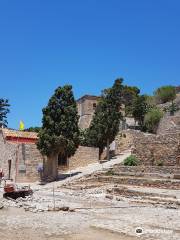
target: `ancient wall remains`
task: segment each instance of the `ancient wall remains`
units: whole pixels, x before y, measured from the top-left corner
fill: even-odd
[[[97,163],[99,162],[99,149],[97,148],[91,147],[79,146],[79,147],[76,152],[74,156],[71,157],[69,161],[70,161],[70,166],[69,164],[70,169],[75,169],[75,168],[87,166],[88,164]]]
[[[140,164],[149,165],[160,165],[169,166],[180,165],[180,135],[178,134],[152,135],[154,134],[145,134],[142,136],[138,136],[134,138],[134,145],[132,149],[132,154],[136,156],[140,162]]]
[[[165,134],[180,133],[180,115],[170,116],[166,115],[168,116],[163,117],[160,122],[157,130],[157,134]]]
[[[116,141],[116,154],[120,154],[122,152],[126,150],[131,149],[132,154],[136,156],[138,159],[140,164],[147,165],[156,166],[160,165],[169,166],[176,166],[174,165],[180,166],[180,133],[172,133],[161,135],[149,134],[134,130],[126,130],[119,132],[119,133],[116,138],[115,143]]]
[[[138,136],[140,136],[140,137],[144,135],[142,132],[136,130],[128,129],[126,130],[120,131],[117,135],[115,139],[115,154],[117,154],[117,155],[123,152],[124,151],[131,149],[134,147],[134,138]]]

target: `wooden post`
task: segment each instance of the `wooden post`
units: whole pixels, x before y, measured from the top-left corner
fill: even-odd
[[[55,212],[55,195],[54,182],[53,183],[53,209]]]
[[[105,148],[107,148],[106,152],[106,156],[108,161],[110,160],[109,147],[109,139],[107,139],[107,147]]]

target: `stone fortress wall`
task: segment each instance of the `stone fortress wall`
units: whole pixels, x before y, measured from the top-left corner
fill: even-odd
[[[131,153],[136,156],[139,161],[140,165],[147,165],[156,166],[160,165],[167,166],[176,166],[174,165],[180,166],[180,132],[165,134],[157,135],[153,134],[143,133],[139,131],[133,130],[124,130],[118,134],[115,141],[116,143],[116,154],[120,154],[123,150],[131,149]]]

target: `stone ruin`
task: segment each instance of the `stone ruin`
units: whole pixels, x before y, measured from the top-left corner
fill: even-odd
[[[119,133],[116,138],[116,154],[120,154],[123,150],[131,149],[131,153],[136,156],[139,161],[140,165],[163,166],[176,166],[176,165],[180,166],[180,132],[156,135],[154,134],[149,134],[134,130],[126,130]]]

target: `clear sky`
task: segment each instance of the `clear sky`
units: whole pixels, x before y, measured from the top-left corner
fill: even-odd
[[[152,93],[155,88],[165,84],[180,85],[180,0],[28,0],[0,0],[0,97],[8,98],[11,104],[11,112],[8,116],[9,127],[17,128],[21,119],[25,122],[25,127],[40,126],[42,116],[41,109],[46,105],[49,98],[53,93],[55,88],[66,83],[73,85],[74,93],[76,98],[86,94],[98,95],[102,89],[111,86],[116,77],[123,77],[126,84],[139,86],[143,93]]]

